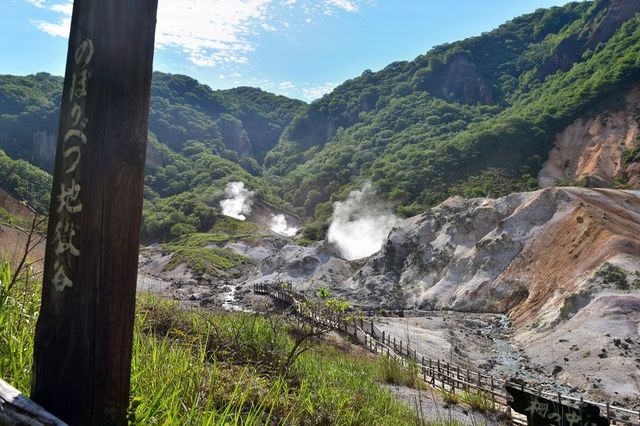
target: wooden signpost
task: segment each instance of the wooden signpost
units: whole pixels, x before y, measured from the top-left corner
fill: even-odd
[[[548,399],[538,395],[519,389],[515,386],[507,384],[506,389],[509,396],[509,406],[519,413],[524,414],[527,418],[528,424],[534,426],[609,426],[609,421],[600,415],[600,411],[598,407],[593,405],[584,403],[578,409],[561,403],[561,401]]]
[[[60,120],[44,273],[41,311],[36,330],[31,399],[70,425],[126,424],[126,412],[128,408],[138,252],[143,194],[143,186],[157,0],[75,0],[74,4]]]

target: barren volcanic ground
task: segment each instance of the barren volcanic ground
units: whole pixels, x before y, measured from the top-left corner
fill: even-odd
[[[506,377],[515,377],[553,389],[617,403],[627,407],[640,407],[640,193],[632,191],[578,188],[549,188],[533,192],[514,194],[498,199],[464,199],[455,197],[418,216],[406,220],[393,229],[380,252],[359,262],[346,262],[332,246],[323,241],[309,247],[296,246],[290,239],[276,236],[224,243],[225,247],[250,258],[250,263],[230,272],[225,279],[194,276],[183,265],[168,273],[162,269],[170,257],[159,248],[150,248],[141,259],[141,284],[149,277],[162,280],[150,285],[190,303],[230,309],[262,309],[267,301],[252,294],[252,283],[289,281],[299,290],[312,295],[319,287],[328,287],[334,296],[348,299],[358,308],[378,317],[381,326],[399,337],[408,338],[427,356],[449,360]]]

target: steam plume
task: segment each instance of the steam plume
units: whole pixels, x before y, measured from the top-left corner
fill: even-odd
[[[285,236],[292,237],[298,232],[298,228],[288,226],[285,216],[283,214],[279,214],[272,217],[270,224],[270,229],[276,233],[280,234]]]
[[[222,200],[220,204],[223,214],[240,220],[246,220],[246,215],[251,213],[255,192],[246,189],[243,182],[231,182],[226,185],[225,192],[226,199]]]
[[[374,200],[375,192],[369,182],[360,190],[352,191],[345,201],[335,203],[331,222],[328,232],[328,240],[337,246],[342,255],[348,260],[360,259],[372,255],[381,249],[383,241],[388,235],[391,229],[400,221],[397,217],[378,206]]]

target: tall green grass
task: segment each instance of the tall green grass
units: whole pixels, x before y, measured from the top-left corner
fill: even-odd
[[[388,384],[405,386],[415,388],[428,389],[426,383],[419,378],[420,374],[420,368],[415,362],[411,362],[406,366],[401,365],[400,363],[393,359],[382,356],[377,359],[377,376],[380,382]]]
[[[378,386],[378,365],[369,358],[354,356],[337,347],[319,340],[311,342],[290,366],[285,362],[291,352],[295,336],[290,323],[274,317],[263,317],[244,313],[220,314],[182,309],[175,303],[148,296],[139,297],[134,337],[129,418],[130,424],[151,425],[252,425],[275,424],[314,425],[416,425],[420,423],[415,411]],[[32,280],[24,279],[10,293],[3,296],[0,308],[0,376],[23,392],[28,393],[33,349],[33,334],[39,306],[39,288]],[[7,265],[1,264],[0,279],[4,284],[11,273]]]
[[[39,288],[30,277],[29,270],[25,271],[24,279],[17,281],[11,289],[9,286],[12,280],[12,272],[9,262],[0,262],[0,377],[22,390],[28,389],[30,381],[33,349],[33,335],[39,309]]]

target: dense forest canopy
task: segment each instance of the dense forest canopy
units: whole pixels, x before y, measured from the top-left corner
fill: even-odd
[[[580,116],[596,113],[603,100],[618,99],[640,80],[640,17],[636,0],[598,0],[539,10],[506,23],[493,31],[455,43],[439,46],[411,61],[392,63],[379,72],[364,71],[361,76],[347,81],[311,105],[248,87],[216,91],[186,76],[156,73],[153,80],[143,236],[148,240],[168,240],[193,231],[207,232],[219,217],[218,205],[224,186],[230,181],[243,181],[263,199],[308,219],[307,238],[322,238],[335,200],[344,198],[349,191],[369,180],[379,193],[400,215],[411,215],[454,194],[470,196],[497,195],[536,188],[536,176],[553,143],[555,135]],[[25,77],[0,76],[0,148],[7,154],[0,158],[0,184],[14,194],[41,207],[47,204],[22,181],[34,173],[42,180],[51,172],[62,79],[44,73]],[[636,162],[639,157],[631,152],[627,157]]]
[[[267,176],[277,176],[282,197],[310,215],[315,212],[318,226],[325,224],[329,205],[355,185],[370,179],[381,195],[396,205],[400,213],[413,214],[454,194],[495,196],[513,191],[535,188],[535,177],[553,144],[555,134],[604,99],[623,93],[640,78],[640,21],[634,1],[579,2],[536,12],[513,20],[486,34],[436,48],[410,62],[397,62],[376,73],[365,71],[360,77],[348,81],[297,115],[265,162]]]

